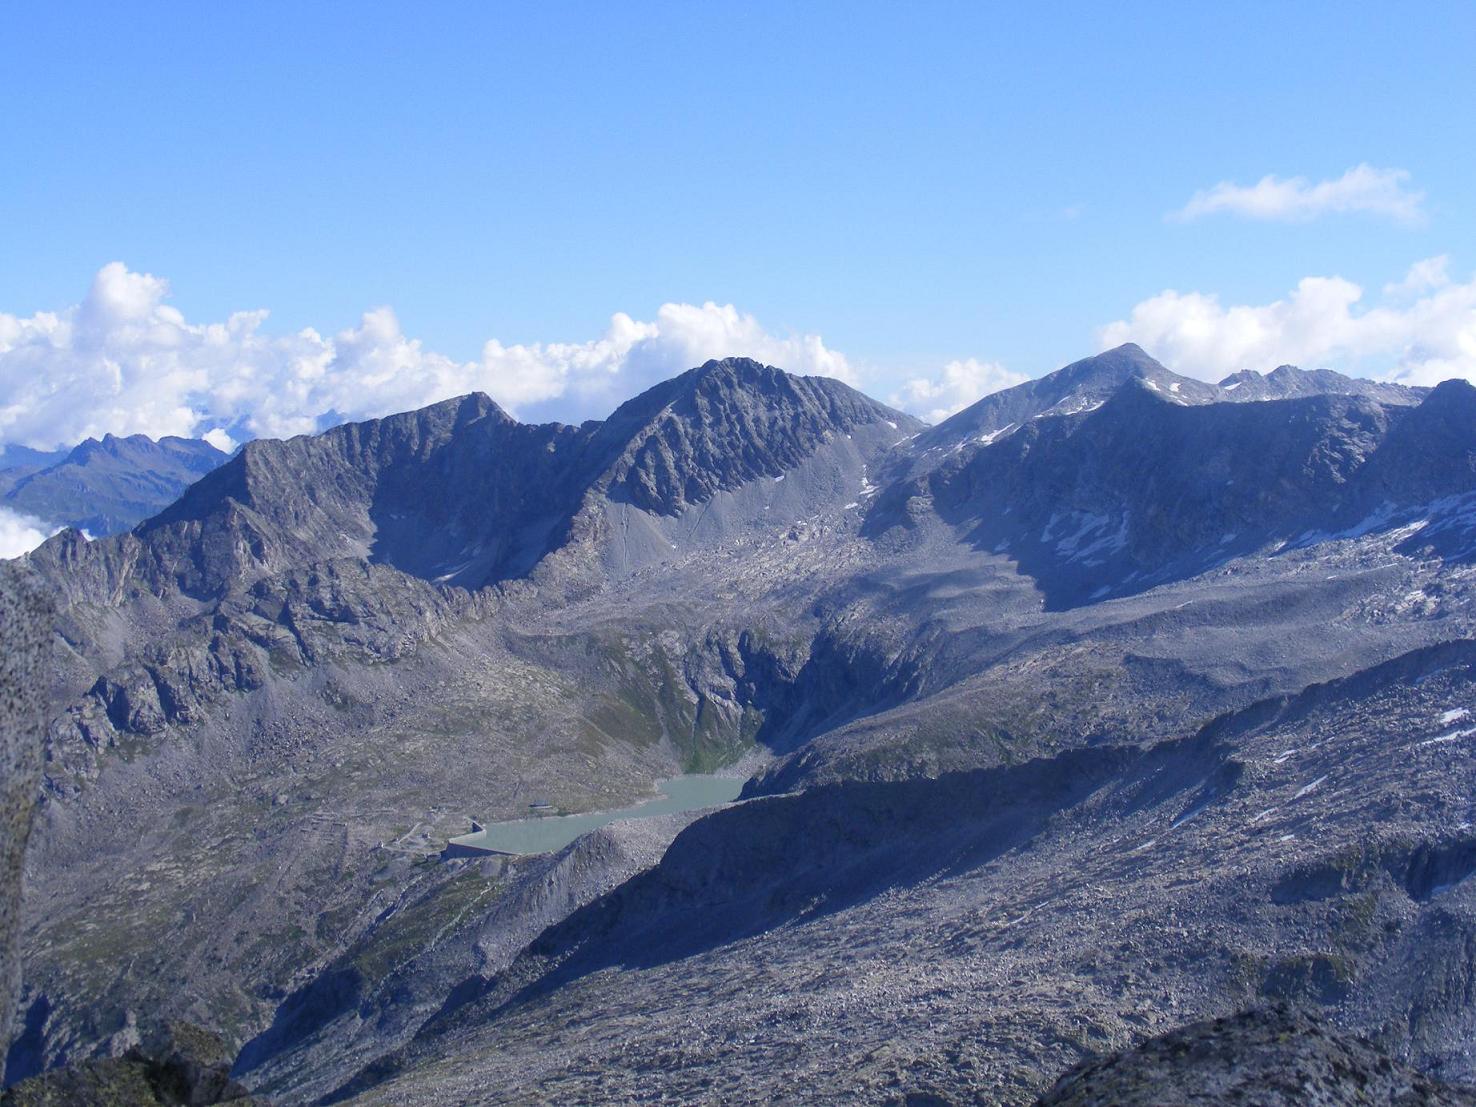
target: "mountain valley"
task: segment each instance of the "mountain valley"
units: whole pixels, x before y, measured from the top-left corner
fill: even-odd
[[[1203,384],[1126,345],[987,398],[931,428],[840,383],[736,358],[710,362],[638,395],[598,423],[524,425],[480,393],[298,439],[251,441],[127,531],[91,539],[69,528],[21,563],[58,609],[41,802],[29,848],[22,939],[24,987],[5,1070],[9,1082],[135,1048],[163,1021],[186,1020],[221,1036],[243,1086],[274,1103],[801,1102],[1031,1104],[1076,1064],[1204,1019],[1294,1004],[1434,1081],[1476,1083],[1476,881],[1476,388],[1457,380],[1422,390],[1288,367]],[[543,804],[568,813],[618,808],[651,796],[664,778],[717,771],[748,780],[736,804],[601,827],[554,854],[443,857],[448,839]]]

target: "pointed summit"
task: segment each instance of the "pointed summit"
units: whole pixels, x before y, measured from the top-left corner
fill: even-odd
[[[1048,375],[990,395],[920,435],[916,444],[922,450],[959,445],[972,441],[991,441],[1041,415],[1073,415],[1097,407],[1129,380],[1137,378],[1172,402],[1201,403],[1215,399],[1215,387],[1171,372],[1134,343],[1128,343],[1068,365]]]
[[[922,426],[917,420],[877,402],[839,381],[822,377],[801,377],[745,357],[710,361],[651,389],[621,406],[596,434],[601,447],[612,454],[606,485],[611,496],[660,515],[673,515],[687,505],[704,502],[717,492],[760,477],[777,477],[810,455],[824,442],[864,427],[882,427],[890,438],[898,439]]]

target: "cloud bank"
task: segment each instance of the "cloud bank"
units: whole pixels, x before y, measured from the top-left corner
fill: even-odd
[[[1183,208],[1169,214],[1171,221],[1187,221],[1214,214],[1226,213],[1261,221],[1307,222],[1328,214],[1364,213],[1388,218],[1402,225],[1417,226],[1424,222],[1423,192],[1409,188],[1410,173],[1402,169],[1373,167],[1365,163],[1349,169],[1341,177],[1313,183],[1302,177],[1282,179],[1269,174],[1253,185],[1243,186],[1226,181],[1196,193]]]
[[[32,550],[59,529],[32,517],[0,506],[0,559],[16,558]]]
[[[489,339],[476,361],[452,360],[404,334],[389,307],[366,312],[358,325],[328,337],[310,328],[291,334],[268,333],[266,311],[237,312],[221,322],[191,322],[167,302],[167,282],[116,263],[101,268],[82,302],[64,310],[21,317],[0,313],[0,442],[53,450],[106,432],[204,437],[225,450],[250,437],[309,433],[341,421],[375,417],[481,389],[524,420],[601,418],[631,394],[711,358],[741,353],[799,372],[857,382],[858,369],[814,334],[774,334],[734,305],[665,303],[648,322],[618,312],[598,338],[582,342],[511,344]],[[1163,291],[1096,332],[1102,349],[1133,340],[1180,372],[1213,381],[1242,369],[1266,370],[1286,361],[1423,385],[1458,376],[1476,381],[1476,279],[1453,280],[1447,256],[1421,260],[1372,300],[1359,285],[1338,276],[1308,276],[1284,297],[1265,304],[1224,305],[1214,293]],[[988,394],[1029,379],[995,362],[969,358],[947,362],[937,373],[906,376],[887,401],[935,423]],[[16,549],[45,537],[46,523],[11,515],[0,518],[0,549]]]
[[[936,377],[915,377],[907,380],[900,390],[889,396],[887,403],[916,415],[930,423],[940,422],[990,393],[1022,383],[1028,379],[1027,375],[1014,372],[995,362],[984,362],[970,358],[948,362]]]
[[[618,312],[602,336],[586,342],[517,345],[488,340],[478,360],[462,362],[437,353],[403,334],[394,312],[385,306],[365,313],[359,325],[329,337],[309,328],[287,336],[266,333],[267,311],[239,311],[222,322],[192,323],[167,302],[168,282],[115,262],[101,268],[81,304],[22,318],[0,312],[0,440],[49,450],[104,433],[203,436],[223,447],[246,438],[314,432],[328,423],[379,416],[481,389],[522,418],[558,417],[568,420],[605,416],[622,400],[661,380],[715,357],[745,354],[799,373],[856,379],[848,360],[815,335],[775,335],[733,305],[665,303],[648,322]]]
[[[1476,277],[1462,284],[1448,277],[1448,259],[1439,256],[1416,263],[1402,281],[1385,286],[1382,301],[1368,306],[1361,286],[1337,276],[1303,278],[1286,297],[1263,305],[1222,305],[1214,294],[1168,290],[1135,305],[1128,319],[1112,322],[1097,333],[1103,349],[1129,341],[1136,342],[1176,371],[1214,382],[1239,369],[1267,370],[1285,362],[1308,368],[1328,367],[1415,385],[1430,385],[1455,376],[1476,381]]]

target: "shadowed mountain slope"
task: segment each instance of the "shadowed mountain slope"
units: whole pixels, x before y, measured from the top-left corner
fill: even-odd
[[[1476,387],[1448,381],[1415,406],[1385,406],[1359,396],[1317,395],[1295,400],[1189,406],[1174,403],[1139,379],[1132,379],[1088,412],[1035,419],[999,439],[958,450],[923,476],[901,480],[879,496],[867,519],[867,533],[878,534],[935,510],[953,525],[965,527],[978,547],[1007,553],[1040,584],[1051,604],[1068,605],[1143,588],[1202,570],[1238,552],[1359,527],[1387,526],[1440,499],[1476,492]]]

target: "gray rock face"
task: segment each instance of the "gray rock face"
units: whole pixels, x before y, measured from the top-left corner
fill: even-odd
[[[545,928],[657,863],[673,836],[696,814],[614,824],[587,835],[552,857],[502,858],[445,866],[445,877],[408,904],[378,920],[339,959],[279,1006],[272,1026],[244,1046],[236,1063],[236,1075],[269,1095],[285,1090],[295,1100],[327,1095],[392,1046],[404,1044],[466,981],[505,969]]]
[[[0,676],[0,1041],[9,1041],[14,1004],[20,980],[20,962],[17,951],[22,869],[38,792],[43,743],[43,714],[49,682],[48,665],[52,644],[52,607],[43,590],[14,565],[0,562]],[[0,1078],[5,1068],[0,1062]]]
[[[51,523],[78,528],[97,536],[121,533],[172,503],[189,485],[227,460],[227,455],[207,442],[167,436],[156,441],[140,434],[123,438],[107,435],[102,440],[90,439],[60,456],[16,451],[16,466],[0,466],[0,504]]]
[[[916,430],[917,421],[890,410],[841,383],[823,378],[799,378],[745,358],[710,363],[653,389],[622,406],[595,435],[594,457],[617,454],[605,482],[616,498],[661,515],[673,515],[688,505],[705,503],[719,490],[731,489],[761,477],[778,477],[810,455],[829,437],[882,421]]]
[[[1360,1107],[1377,1104],[1393,1107],[1464,1107],[1476,1103],[1476,1089],[1446,1085],[1397,1062],[1366,1041],[1334,1032],[1304,1013],[1282,1006],[1255,1009],[1236,1016],[1196,1023],[1144,1043],[1131,1051],[1084,1063],[1065,1075],[1037,1107],[1172,1107]]]

